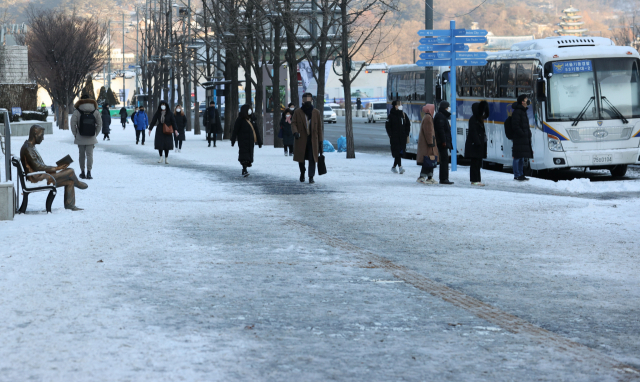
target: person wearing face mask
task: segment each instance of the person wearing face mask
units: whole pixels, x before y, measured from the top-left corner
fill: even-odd
[[[296,108],[294,104],[293,103],[289,103],[288,105],[288,109],[291,111],[292,115]]]
[[[489,107],[487,101],[483,101],[472,104],[472,116],[469,120],[468,125],[468,132],[465,144],[465,158],[471,159],[470,174],[470,180],[472,185],[477,186],[485,186],[481,181],[481,170],[483,159],[487,157],[487,137],[484,122],[489,116]]]
[[[392,107],[385,125],[386,131],[389,137],[390,141],[391,152],[394,159],[394,163],[391,172],[403,174],[405,171],[402,166],[402,156],[406,150],[407,138],[410,133],[411,123],[407,115],[403,110],[403,106],[399,100],[394,100],[392,103]]]
[[[135,128],[136,132],[136,145],[139,141],[141,135],[142,141],[143,146],[145,142],[145,137],[144,132],[147,128],[149,123],[147,114],[146,113],[144,107],[140,107],[136,113],[134,119]]]
[[[314,180],[316,165],[320,156],[323,152],[323,123],[322,113],[313,106],[313,97],[311,93],[305,93],[302,98],[303,102],[303,106],[294,111],[291,125],[294,138],[294,155],[293,160],[299,163],[300,175],[300,182],[305,182],[305,161],[309,162],[309,183],[314,184]]]
[[[231,137],[231,146],[233,147],[236,141],[238,142],[239,150],[238,160],[243,167],[242,174],[245,178],[249,176],[247,168],[252,166],[254,159],[254,150],[256,143],[261,148],[263,143],[261,135],[252,120],[253,111],[251,105],[246,104],[241,107],[239,115],[235,122],[233,131]]]
[[[287,156],[287,155],[292,156],[294,155],[293,148],[294,143],[294,139],[291,125],[292,119],[293,111],[289,109],[285,109],[280,122],[280,127],[282,130],[282,136],[284,148],[284,155]]]
[[[532,140],[532,135],[529,123],[529,118],[527,114],[528,106],[530,102],[526,94],[521,94],[512,105],[513,110],[512,117],[513,147],[512,145],[513,168],[514,180],[521,181],[530,180],[524,176],[524,164],[525,158],[533,159]]]
[[[203,114],[203,125],[205,125],[208,144],[210,148],[213,140],[213,147],[216,147],[217,134],[221,134],[222,130],[220,117],[218,111],[215,106],[215,101],[211,100],[208,108],[207,108]]]
[[[433,176],[434,167],[431,166],[431,162],[425,159],[435,159],[438,157],[437,144],[434,127],[433,116],[435,109],[435,104],[426,104],[422,109],[424,116],[421,124],[421,128],[419,133],[418,144],[416,159],[417,164],[422,166],[421,172],[417,182],[425,184],[434,184],[436,183]]]
[[[177,131],[179,133],[174,135],[174,141],[176,152],[181,152],[182,143],[185,139],[185,130],[188,122],[183,109],[179,103],[175,108],[175,112],[174,116],[176,121]]]
[[[439,104],[438,112],[434,118],[434,128],[438,145],[438,150],[440,166],[439,175],[439,183],[441,184],[450,185],[455,183],[450,181],[449,180],[449,150],[453,150],[452,141],[451,128],[449,123],[449,119],[451,116],[451,110],[449,102],[443,101]]]
[[[160,158],[158,163],[162,163],[169,164],[168,159],[169,151],[173,149],[173,139],[172,135],[177,134],[177,127],[174,115],[170,110],[168,103],[161,99],[158,109],[153,117],[149,127],[149,136],[154,127],[157,127],[155,137],[154,148],[159,151]],[[164,132],[163,125],[167,125],[171,131],[170,135]],[[164,153],[164,159],[163,156],[163,151]]]
[[[111,117],[109,108],[107,104],[105,104],[104,103],[101,114],[102,124],[103,141],[106,140],[110,140],[110,131]]]

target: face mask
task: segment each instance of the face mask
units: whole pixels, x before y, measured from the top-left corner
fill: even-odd
[[[145,110],[143,109],[138,110],[141,112],[142,112]]]
[[[398,110],[402,111],[403,110],[403,106],[401,104],[399,107],[398,105]]]
[[[165,104],[164,106],[163,104],[161,107],[161,110],[165,110],[166,108]]]
[[[446,110],[447,112],[451,112],[451,108],[449,106]]]
[[[248,115],[252,115],[253,113],[254,112],[250,109],[249,111],[248,109]]]
[[[181,112],[181,109],[179,108],[176,109],[177,112]]]
[[[293,111],[294,111],[294,107],[290,107],[290,110]]]

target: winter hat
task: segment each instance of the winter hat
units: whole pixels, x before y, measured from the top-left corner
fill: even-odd
[[[425,104],[427,105],[423,106],[422,111],[426,114],[428,114],[433,117],[435,109],[435,105],[433,104]]]
[[[442,101],[439,106],[439,110],[442,111],[443,111],[450,107],[450,103],[447,101]]]

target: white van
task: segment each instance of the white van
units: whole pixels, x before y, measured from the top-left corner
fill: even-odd
[[[388,113],[387,110],[387,103],[383,101],[381,102],[370,102],[367,107],[367,118],[369,123],[374,123],[377,121],[386,121]]]

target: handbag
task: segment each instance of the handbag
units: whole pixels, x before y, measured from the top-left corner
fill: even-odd
[[[432,169],[437,167],[438,161],[438,157],[434,155],[430,156],[424,156],[423,163],[423,167]]]
[[[167,123],[163,123],[163,134],[169,135],[173,134],[173,127],[170,125],[165,124]]]
[[[323,175],[327,173],[326,165],[325,163],[325,159],[324,155],[321,154],[318,159],[317,167],[318,169],[318,175]]]

